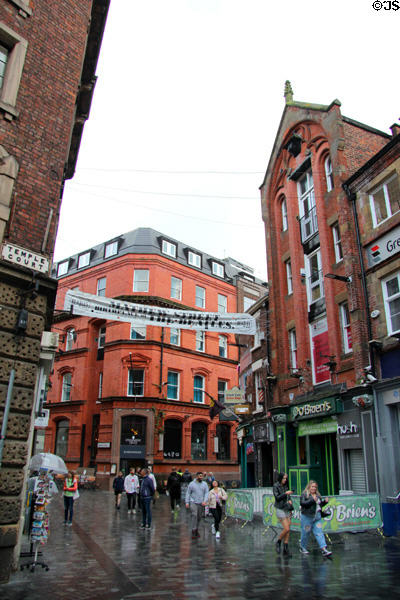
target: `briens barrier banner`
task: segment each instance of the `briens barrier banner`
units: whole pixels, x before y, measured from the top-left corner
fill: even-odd
[[[140,325],[156,325],[156,326],[205,331],[221,331],[230,333],[254,335],[256,330],[255,318],[247,313],[214,313],[198,311],[178,310],[145,305],[122,301],[85,293],[78,290],[68,290],[65,297],[64,309],[74,314],[133,323]]]
[[[378,494],[365,494],[361,495],[337,496],[329,496],[329,503],[323,507],[323,511],[329,511],[330,515],[321,521],[324,532],[329,533],[338,533],[348,531],[362,531],[379,528],[382,524],[380,501]],[[276,516],[276,511],[274,506],[275,500],[273,496],[269,495],[263,495],[263,523],[267,526],[280,526],[280,523]],[[300,497],[291,495],[294,508],[292,514],[291,529],[299,532],[301,528],[300,521]]]
[[[239,491],[228,491],[228,496],[226,504],[226,515],[232,517],[247,521],[251,521],[253,519],[254,511],[254,506],[253,497],[251,493]]]

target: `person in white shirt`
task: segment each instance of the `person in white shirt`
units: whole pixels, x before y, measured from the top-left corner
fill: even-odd
[[[136,512],[136,496],[139,491],[139,481],[137,475],[135,474],[135,470],[132,466],[129,473],[124,480],[124,488],[127,496],[128,504],[128,514],[132,513],[135,514]]]

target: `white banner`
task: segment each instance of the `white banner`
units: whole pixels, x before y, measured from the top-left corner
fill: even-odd
[[[105,319],[134,323],[138,325],[154,325],[164,327],[174,327],[182,329],[209,331],[216,331],[229,333],[254,335],[256,330],[255,318],[249,314],[231,313],[212,313],[196,311],[179,310],[156,307],[122,301],[85,293],[78,290],[68,290],[65,298],[64,309],[74,314],[91,317],[97,317]]]

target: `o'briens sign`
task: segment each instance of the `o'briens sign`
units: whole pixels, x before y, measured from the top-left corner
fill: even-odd
[[[329,398],[324,400],[293,406],[291,408],[291,416],[293,420],[297,419],[306,418],[310,418],[316,416],[326,415],[335,412],[335,398]]]

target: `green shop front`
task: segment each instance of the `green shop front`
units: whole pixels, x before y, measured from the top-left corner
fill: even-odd
[[[291,405],[274,411],[273,420],[276,426],[276,436],[277,468],[279,472],[287,472],[289,477],[289,488],[299,495],[310,479],[316,480],[322,494],[334,495],[339,493],[339,468],[337,440],[338,415],[342,414],[343,408],[341,398],[328,397],[314,401],[309,401]]]

